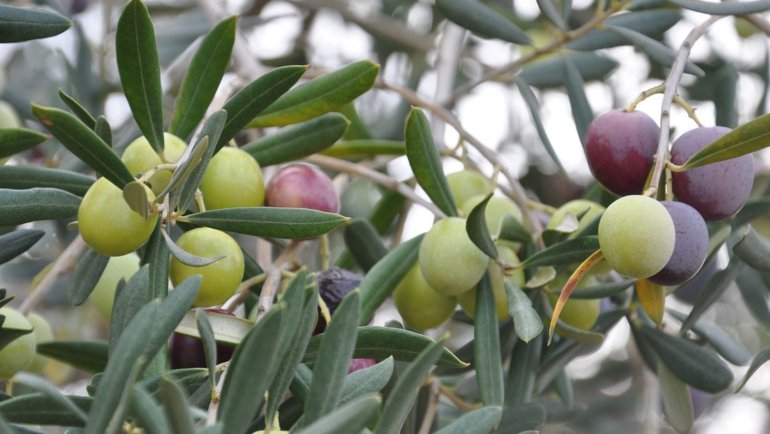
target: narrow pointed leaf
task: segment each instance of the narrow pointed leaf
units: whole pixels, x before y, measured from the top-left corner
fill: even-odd
[[[740,383],[736,389],[736,393],[737,392],[741,391],[748,381],[760,367],[766,363],[770,358],[770,345],[761,350],[753,359],[748,369]],[[1,403],[0,406],[1,409]]]
[[[758,0],[741,2],[715,3],[699,0],[670,0],[675,4],[683,8],[711,15],[743,15],[762,12],[770,9],[770,1],[766,0]]]
[[[335,144],[329,148],[322,151],[321,154],[334,157],[343,158],[364,158],[382,155],[391,155],[398,156],[406,154],[404,141],[384,140],[360,139],[358,140],[348,140],[341,142]]]
[[[284,66],[267,73],[253,81],[227,101],[223,107],[228,114],[228,118],[216,147],[217,150],[223,146],[240,131],[256,116],[262,112],[295,84],[307,69],[303,66]]]
[[[124,186],[122,193],[123,198],[131,210],[139,214],[142,218],[147,219],[150,214],[150,202],[146,186],[140,180],[135,180],[128,183]]]
[[[322,335],[317,357],[313,367],[313,380],[305,404],[302,422],[306,427],[331,411],[338,406],[340,400],[349,362],[356,346],[356,336],[360,313],[360,297],[358,291],[353,291],[346,296],[339,305],[325,331]]]
[[[92,292],[104,271],[110,258],[100,254],[89,248],[79,261],[74,273],[68,295],[69,302],[74,306],[78,306],[84,303]]]
[[[20,229],[1,235],[0,236],[0,264],[7,262],[25,252],[35,244],[45,235],[45,231],[37,229]]]
[[[529,403],[526,404],[504,409],[502,418],[496,430],[491,433],[496,434],[504,434],[509,433],[530,434],[533,432],[537,433],[546,420],[546,411],[542,404],[538,403]]]
[[[673,336],[648,326],[643,326],[638,329],[646,340],[655,350],[660,359],[670,370],[675,376],[694,387],[707,392],[714,393],[722,391],[729,387],[733,379],[733,375],[729,368],[715,355],[709,351],[685,339]]]
[[[58,109],[44,107],[32,104],[32,112],[51,133],[71,152],[85,163],[118,187],[122,189],[127,184],[135,179],[120,158],[96,133],[71,114]]]
[[[494,406],[487,406],[469,412],[464,414],[448,425],[441,429],[435,432],[435,434],[489,434],[499,423],[502,416],[502,408]]]
[[[736,283],[740,291],[745,305],[756,320],[764,326],[770,326],[770,312],[767,301],[767,286],[759,273],[754,270],[744,270],[736,279]]]
[[[699,294],[688,317],[682,324],[681,331],[683,333],[689,329],[719,298],[736,278],[744,270],[746,266],[737,256],[732,256],[730,260],[725,268],[717,272]]]
[[[420,387],[434,364],[440,359],[443,349],[443,340],[438,340],[425,348],[401,375],[391,390],[385,403],[378,423],[373,434],[398,434],[417,396]]]
[[[119,409],[125,388],[133,386],[129,382],[136,365],[142,356],[147,337],[152,334],[152,329],[159,316],[159,305],[157,301],[146,305],[139,311],[124,332],[106,366],[103,377],[94,397],[85,431],[86,434],[102,434],[107,432],[108,425],[114,417],[123,417],[116,413]]]
[[[72,26],[72,22],[63,16],[58,14],[47,11],[35,9],[14,7],[6,5],[0,5],[0,43],[19,42],[46,38],[57,35],[67,30]]]
[[[212,327],[216,341],[233,345],[238,345],[254,326],[253,322],[242,318],[211,312],[205,312]],[[185,335],[200,338],[196,323],[195,312],[189,312],[184,315],[175,330],[176,332]]]
[[[69,409],[43,393],[32,393],[22,395],[0,402],[0,414],[7,422],[12,423],[39,425],[53,425],[82,427],[83,423],[79,417]],[[83,411],[87,412],[92,405],[92,398],[81,396],[70,396],[69,398]]]
[[[168,376],[161,377],[161,398],[167,419],[171,428],[171,432],[175,434],[188,434],[195,432],[194,423],[189,408],[189,403],[183,390]]]
[[[522,266],[527,267],[550,265],[561,265],[574,263],[582,261],[599,248],[598,236],[587,236],[569,240],[550,246],[543,250],[532,255],[522,262]]]
[[[2,128],[0,131],[0,158],[10,157],[20,152],[24,151],[44,142],[48,139],[48,136],[32,130],[17,128]]]
[[[476,371],[476,378],[482,401],[486,406],[502,406],[504,398],[503,375],[501,359],[498,323],[494,298],[489,273],[485,273],[477,287],[475,324],[474,329],[474,364]]]
[[[543,88],[560,87],[565,84],[564,69],[564,56],[552,56],[532,62],[523,67],[517,78],[532,86]],[[564,55],[569,57],[575,65],[584,81],[602,80],[619,65],[616,61],[592,52],[567,51]]]
[[[505,281],[505,288],[507,296],[508,310],[514,322],[515,330],[517,337],[525,342],[529,342],[536,337],[540,335],[544,327],[539,315],[534,308],[530,299],[521,289]]]
[[[295,431],[296,434],[336,434],[344,432],[357,433],[364,429],[369,422],[376,414],[381,402],[381,397],[377,394],[373,393],[361,396],[331,411],[313,423],[301,429]]]
[[[361,324],[367,324],[381,304],[387,299],[398,284],[408,272],[417,259],[419,247],[423,236],[418,236],[401,244],[390,252],[369,270],[359,286],[361,293]]]
[[[473,0],[437,0],[436,5],[440,12],[446,16],[449,20],[483,37],[500,39],[511,43],[527,45],[533,43],[528,35],[512,22],[482,2]]]
[[[476,205],[471,211],[466,220],[466,232],[473,243],[490,258],[495,259],[498,257],[497,249],[488,229],[485,216],[487,204],[492,197],[491,192],[487,197]]]
[[[340,402],[344,403],[368,393],[378,392],[385,388],[390,381],[394,372],[394,360],[391,356],[384,360],[370,367],[353,372],[346,377],[343,386]]]
[[[409,362],[413,361],[418,354],[435,341],[419,333],[388,327],[362,326],[358,328],[353,358],[371,358],[377,360],[383,360],[391,356],[396,360]],[[461,360],[445,347],[438,362],[438,366],[457,367],[465,367],[469,364]],[[317,359],[321,340],[319,335],[311,338],[302,361],[306,363]]]
[[[17,189],[44,188],[54,188],[66,191],[82,197],[94,181],[93,177],[72,171],[34,166],[27,166],[17,165],[15,166],[0,166],[0,188]]]
[[[108,353],[108,346],[107,342],[92,341],[54,341],[43,343],[37,345],[37,353],[59,361],[81,370],[88,372],[95,373],[104,371],[107,363]]]
[[[264,315],[236,349],[228,369],[224,382],[218,413],[218,420],[223,423],[223,432],[230,433],[241,433],[246,431],[264,401],[264,392],[268,388],[275,365],[279,362],[275,352],[279,345],[278,340],[282,313],[285,306],[278,304]]]
[[[344,227],[344,240],[347,248],[363,271],[367,272],[374,266],[388,253],[388,249],[372,224],[366,219],[356,218]]]
[[[688,160],[682,167],[685,170],[717,162],[726,160],[750,153],[770,146],[770,114],[765,114],[754,119],[738,127],[704,147],[693,155]]]
[[[348,222],[348,218],[337,214],[301,208],[255,207],[251,208],[235,208],[223,209],[201,212],[185,216],[185,220],[193,224],[233,232],[256,236],[265,237],[293,239],[304,239],[316,237],[327,233]]]
[[[692,331],[706,339],[721,356],[731,363],[738,366],[744,366],[748,364],[751,359],[751,355],[744,345],[734,338],[725,330],[713,323],[703,320],[699,320],[693,324]],[[679,321],[684,321],[688,315],[672,310],[667,311]]]
[[[170,253],[166,245],[163,235],[163,228],[159,220],[154,230],[144,248],[144,253],[141,260],[141,265],[149,264],[148,286],[147,291],[151,298],[165,298],[168,293],[168,280]]]
[[[161,233],[171,254],[178,260],[184,264],[194,267],[201,267],[212,264],[226,257],[226,255],[217,255],[219,256],[205,258],[191,254],[184,250],[175,243],[165,231],[162,231]]]
[[[512,352],[510,362],[505,390],[505,403],[506,407],[514,407],[531,401],[535,385],[535,379],[538,371],[542,348],[543,334],[541,333],[529,342],[516,342]]]
[[[406,121],[405,142],[407,158],[417,181],[433,202],[448,216],[458,216],[457,207],[451,194],[441,162],[441,158],[434,142],[428,120],[422,110],[414,108],[410,112]]]
[[[674,50],[662,43],[652,38],[627,28],[613,26],[607,24],[606,28],[621,35],[634,45],[646,53],[649,57],[665,66],[671,66],[675,58],[675,54]],[[685,65],[684,71],[699,77],[705,76],[705,72],[701,68],[691,61],[687,61]]]
[[[34,189],[20,190],[0,189],[0,226],[12,226],[34,221],[54,219],[62,219],[71,217],[77,214],[81,198],[71,193],[62,190],[50,188],[32,188]]]
[[[205,144],[206,151],[200,158],[198,162],[192,161],[184,164],[194,165],[194,167],[189,173],[181,188],[171,192],[171,197],[170,202],[176,204],[180,212],[186,211],[189,207],[200,184],[206,169],[212,157],[217,150],[213,144],[218,143],[229,114],[223,110],[219,110],[211,114],[204,124],[200,135],[201,139],[196,143],[196,147],[204,146],[203,137],[208,138]],[[191,153],[191,155],[197,154],[195,148]]]
[[[293,324],[292,328],[295,333],[282,361],[277,368],[275,376],[268,393],[268,402],[265,409],[266,420],[272,421],[275,414],[298,369],[300,363],[316,325],[318,317],[318,288],[316,284],[311,288],[304,288],[304,304],[298,318],[283,317],[282,323]]]
[[[256,127],[279,126],[301,122],[335,110],[350,102],[367,91],[372,87],[379,72],[379,66],[367,60],[363,60],[349,64],[329,73],[316,78],[305,83],[282,96],[249,123],[248,127]]]
[[[207,34],[194,54],[181,85],[175,104],[174,111],[169,127],[169,132],[187,140],[203,118],[210,104],[213,99],[229,63],[235,39],[237,27],[237,17],[231,17],[220,22]]]
[[[217,355],[217,345],[212,327],[207,315],[205,315],[204,310],[196,309],[195,313],[197,330],[200,336],[206,362],[206,366],[209,372],[210,385],[211,385],[213,391],[216,385],[215,382],[215,378]]]
[[[585,92],[585,84],[581,75],[574,63],[569,56],[564,56],[565,73],[567,93],[570,102],[571,110],[579,138],[585,147],[585,141],[587,129],[594,117],[593,112]],[[551,2],[548,0],[543,0],[547,3]]]
[[[560,29],[566,31],[570,30],[568,26],[561,14],[557,9],[555,5],[549,0],[537,0],[537,4],[541,12],[552,22]]]
[[[629,29],[659,40],[664,32],[681,20],[681,12],[673,9],[653,9],[651,10],[643,10],[614,15],[605,20],[605,24]],[[622,36],[609,30],[600,27],[591,31],[566,45],[569,49],[591,51],[605,48],[610,48],[627,44],[627,40]]]
[[[129,413],[138,423],[147,434],[171,434],[168,422],[160,404],[147,392],[141,386],[137,385],[132,391],[129,404]]]
[[[261,167],[278,164],[301,159],[326,150],[342,137],[350,122],[344,116],[338,113],[328,113],[316,118],[294,125],[287,126],[272,134],[259,139],[240,148],[253,156]]]
[[[498,239],[507,241],[525,243],[523,244],[528,244],[532,242],[532,235],[522,224],[518,219],[510,215],[503,216],[503,218]]]
[[[73,402],[71,398],[62,394],[57,387],[41,377],[23,372],[19,372],[14,377],[14,382],[25,385],[31,389],[46,395],[59,405],[68,409],[82,421],[85,422],[87,418],[86,413],[81,410],[82,409]]]
[[[73,113],[79,119],[90,128],[94,129],[96,125],[96,120],[90,112],[84,107],[73,97],[66,93],[63,89],[59,89],[58,94],[60,98],[67,106]]]
[[[154,28],[147,8],[142,0],[130,0],[123,10],[118,22],[115,36],[118,70],[122,87],[133,116],[142,133],[146,137],[152,148],[159,152],[164,149],[164,138],[162,93],[159,61]]]
[[[186,157],[177,167],[174,171],[171,179],[166,187],[156,198],[156,202],[162,203],[165,196],[172,190],[182,190],[177,188],[178,185],[186,183],[189,177],[196,167],[200,163],[203,156],[207,154],[208,149],[213,147],[207,136],[202,136],[198,142],[196,142],[191,151]],[[169,203],[172,209],[176,207],[176,203]]]
[[[562,165],[551,143],[541,118],[540,113],[540,105],[534,93],[527,82],[516,80],[516,84],[523,99],[529,110],[539,136],[547,152],[558,168],[562,171],[564,170]]]
[[[97,117],[95,126],[94,127],[94,131],[108,146],[112,146],[113,139],[112,134],[112,130],[108,122],[104,116],[101,115]]]
[[[123,287],[119,286],[116,292],[112,313],[110,320],[110,353],[112,354],[124,329],[128,326],[133,318],[142,307],[148,303],[151,299],[147,291],[149,271],[148,270],[149,265],[144,265],[127,281]]]
[[[678,432],[690,432],[694,421],[694,413],[692,399],[690,392],[686,385],[669,370],[664,363],[659,360],[657,370],[663,405],[667,419]]]
[[[629,287],[633,286],[636,281],[635,279],[622,279],[617,281],[605,283],[601,283],[597,285],[588,287],[582,287],[572,292],[570,297],[574,299],[592,299],[610,297],[626,291]]]

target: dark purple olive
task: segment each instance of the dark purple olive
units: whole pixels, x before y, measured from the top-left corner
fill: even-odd
[[[329,310],[329,314],[332,315],[344,297],[349,293],[359,286],[362,279],[362,275],[337,267],[317,272],[317,282],[320,295]],[[319,310],[319,318],[313,335],[321,333],[326,329],[326,322]]]
[[[195,337],[185,335],[178,333],[174,333],[169,344],[169,360],[171,369],[196,368],[206,368],[206,363],[204,349],[201,340]],[[216,345],[217,351],[217,356],[216,363],[219,364],[230,360],[236,347],[225,344],[219,343]],[[221,313],[219,314],[234,315],[227,310],[216,308],[208,308],[205,312]]]
[[[692,278],[701,268],[707,255],[709,238],[706,223],[696,209],[682,202],[664,201],[662,203],[669,213],[673,221],[676,233],[674,250],[668,262],[661,271],[648,279],[662,285],[678,285]]]

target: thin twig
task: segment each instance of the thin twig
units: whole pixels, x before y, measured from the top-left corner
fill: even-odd
[[[257,307],[257,321],[267,312],[272,308],[274,299],[278,289],[281,280],[282,272],[297,256],[304,248],[308,243],[304,240],[292,240],[282,253],[275,261],[267,272],[267,276],[261,290]]]
[[[28,297],[24,301],[19,308],[19,313],[26,314],[36,307],[45,295],[60,278],[65,273],[72,270],[75,264],[87,247],[82,238],[78,235],[62,253],[56,261],[51,269],[39,283]]]
[[[438,217],[442,218],[446,216],[436,205],[418,196],[415,191],[404,184],[389,176],[369,168],[343,160],[317,154],[305,158],[306,161],[328,168],[341,172],[353,174],[365,177],[391,190],[395,191],[415,203],[422,205]]]
[[[655,164],[653,171],[649,188],[645,191],[645,195],[653,197],[657,194],[658,186],[664,168],[667,162],[667,155],[669,147],[670,111],[678,89],[679,83],[684,72],[685,65],[693,45],[705,32],[707,28],[723,16],[712,16],[701,24],[692,29],[681,45],[677,52],[669,74],[664,84],[665,90],[661,104],[660,127],[660,133],[657,151],[655,157]]]
[[[626,7],[629,1],[622,1],[614,4],[608,9],[596,15],[589,21],[577,29],[564,33],[559,37],[555,39],[548,44],[529,53],[505,65],[490,70],[477,79],[466,83],[456,89],[451,98],[442,102],[443,107],[451,105],[461,97],[465,95],[479,85],[503,75],[517,71],[526,64],[542,56],[557,50],[572,41],[601,26],[607,18]]]

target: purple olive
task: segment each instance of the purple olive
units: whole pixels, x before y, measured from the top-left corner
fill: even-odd
[[[174,333],[169,344],[169,360],[171,369],[196,368],[206,368],[206,363],[204,349],[201,340],[195,337],[185,335],[178,333]],[[219,364],[230,360],[236,347],[218,342],[217,347],[217,356],[216,363]],[[219,314],[234,315],[227,310],[216,308],[208,308],[205,312],[221,313]]]
[[[705,222],[697,210],[683,202],[665,201],[661,202],[669,213],[673,221],[676,233],[674,250],[670,259],[661,271],[648,279],[662,285],[678,285],[690,279],[701,269],[707,254],[709,237]]]

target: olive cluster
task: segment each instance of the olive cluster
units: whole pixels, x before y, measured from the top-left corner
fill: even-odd
[[[622,197],[611,204],[604,213],[599,224],[599,243],[606,260],[618,273],[637,279],[645,278],[662,285],[678,285],[688,280],[700,270],[706,258],[708,245],[707,221],[726,219],[737,213],[748,200],[754,180],[753,157],[747,155],[672,174],[671,191],[675,200],[658,201],[640,194],[644,189],[655,160],[660,132],[658,125],[649,116],[637,111],[614,110],[594,119],[587,131],[585,152],[591,172],[604,187]],[[724,127],[698,127],[683,134],[674,141],[670,149],[670,163],[681,165],[697,152],[731,130]]]

